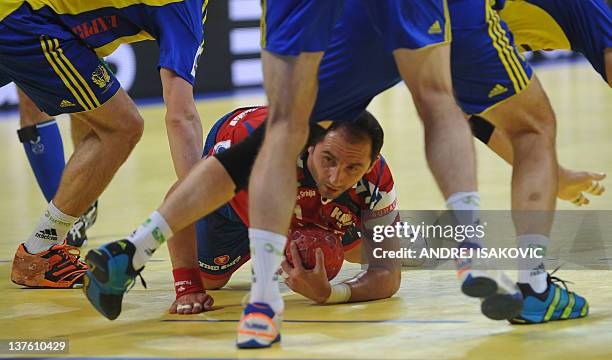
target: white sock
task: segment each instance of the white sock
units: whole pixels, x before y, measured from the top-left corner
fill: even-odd
[[[128,240],[134,244],[136,249],[132,263],[135,270],[142,268],[158,248],[173,235],[172,230],[163,217],[159,212],[154,211],[142,225],[128,237]]]
[[[548,288],[547,279],[547,273],[543,262],[543,258],[529,257],[523,258],[519,257],[518,262],[519,267],[518,276],[518,282],[529,284],[536,293],[542,293]],[[544,249],[542,256],[546,254],[546,250],[550,241],[547,236],[536,234],[529,234],[527,235],[522,235],[517,237],[519,249],[527,249],[531,248],[535,249],[540,248]]]
[[[34,254],[44,251],[56,244],[63,243],[69,230],[79,218],[65,214],[61,211],[51,202],[50,202],[46,210],[40,219],[34,231],[25,243],[25,247],[29,253]]]
[[[253,228],[249,228],[250,249],[252,264],[252,282],[250,303],[259,302],[268,304],[276,313],[282,313],[284,309],[284,304],[280,292],[277,272],[284,257],[284,248],[287,240],[286,236],[263,230]]]
[[[452,211],[460,226],[461,225],[478,225],[480,222],[480,195],[476,192],[458,192],[451,195],[446,202],[448,209]],[[475,244],[483,248],[483,238],[474,237],[464,240]]]

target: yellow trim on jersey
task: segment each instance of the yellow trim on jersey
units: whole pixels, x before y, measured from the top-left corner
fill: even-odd
[[[109,55],[115,51],[121,44],[137,42],[147,40],[155,40],[154,37],[147,32],[143,30],[137,34],[128,36],[119,37],[108,43],[100,47],[94,49],[96,53],[99,57],[105,57]]]
[[[87,82],[83,78],[82,76],[76,69],[70,61],[64,54],[63,49],[60,48],[58,39],[53,39],[56,46],[57,51],[61,60],[66,64],[75,76],[78,81],[79,81],[89,95],[91,99],[96,107],[102,106],[101,105],[95,94]]]
[[[267,2],[266,0],[261,0],[262,13],[260,21],[260,42],[261,48],[265,50],[266,48],[267,43],[266,28]]]
[[[561,49],[571,50],[571,45],[565,33],[556,21],[546,11],[539,7],[524,1],[507,1],[504,8],[500,13],[502,19],[507,25],[514,36],[516,45],[524,51],[523,45],[527,45],[532,50]]]
[[[510,57],[512,62],[516,65],[519,75],[519,79],[522,79],[524,86],[528,84],[530,80],[525,71],[520,60],[517,55],[517,52],[514,46],[510,43],[509,36],[505,29],[501,25],[501,19],[496,11],[491,10],[494,18],[497,30],[501,33],[504,44],[507,51]]]
[[[488,33],[492,40],[492,43],[498,53],[498,56],[507,72],[508,75],[514,86],[516,93],[520,92],[522,83],[518,79],[516,75],[517,70],[515,65],[511,61],[508,56],[507,51],[500,38],[497,37],[501,35],[496,31],[495,25],[495,21],[492,15],[493,10],[490,8],[488,3],[486,3],[486,18],[488,25]]]
[[[75,0],[0,0],[0,21],[25,3],[29,3],[34,10],[38,10],[45,6],[49,6],[53,11],[59,14],[77,14],[106,7],[119,8],[123,8],[137,4],[143,4],[149,6],[160,6],[183,1],[185,0]]]
[[[47,43],[47,39],[41,35],[40,40],[40,45],[47,60],[57,75],[72,94],[78,103],[86,110],[91,110],[86,102],[84,101],[79,92],[74,89],[71,82],[66,75],[57,65],[51,54],[53,50],[47,46],[52,45],[52,44]]]

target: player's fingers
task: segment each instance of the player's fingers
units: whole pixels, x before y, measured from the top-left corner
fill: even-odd
[[[605,190],[605,187],[602,185],[597,181],[593,181],[591,185],[586,191],[587,192],[594,195],[598,196],[602,194]]]
[[[299,271],[303,271],[304,269],[303,264],[302,266],[301,258],[298,251],[297,247],[295,243],[291,243],[290,246],[290,250],[292,257],[292,261],[294,269],[295,270]]]
[[[206,300],[203,304],[205,312],[206,311],[211,310],[213,306],[214,302],[214,298],[212,296],[208,296]]]
[[[175,300],[171,306],[170,310],[169,308],[169,313],[172,314],[176,314],[177,312],[177,304]]]
[[[600,181],[604,180],[607,176],[608,175],[604,173],[600,173],[590,172],[589,174],[592,179],[596,181]]]
[[[293,269],[293,268],[286,259],[281,263],[281,267],[283,271],[283,273],[290,274],[290,273]]]
[[[203,310],[203,306],[201,303],[197,302],[194,302],[191,310],[191,314],[197,314],[202,312]]]
[[[181,314],[191,313],[192,309],[192,304],[179,304],[177,307],[177,311],[180,315]]]
[[[318,247],[315,251],[315,253],[316,261],[314,270],[318,273],[325,273],[324,259],[324,255],[322,250]]]
[[[572,201],[573,204],[579,207],[585,205],[589,203],[588,199],[581,193],[573,200]]]

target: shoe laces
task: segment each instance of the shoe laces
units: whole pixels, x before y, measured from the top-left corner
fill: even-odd
[[[146,282],[141,274],[144,269],[144,267],[142,268],[136,272],[136,276],[139,277],[141,283],[144,288],[147,289],[147,285]],[[130,291],[135,285],[136,281],[132,281],[131,285],[129,287],[126,291],[126,293]]]
[[[556,276],[552,276],[561,268],[562,265],[559,265],[558,267],[549,274],[551,281],[552,282],[556,284],[562,284],[566,291],[569,292],[570,292],[567,285],[569,282],[569,284],[573,284],[573,282],[565,280],[562,279]]]
[[[70,245],[64,244],[61,249],[62,252],[69,261],[80,269],[86,269],[86,265],[80,260],[80,249],[77,247]]]

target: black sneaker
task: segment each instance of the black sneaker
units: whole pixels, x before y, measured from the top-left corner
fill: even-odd
[[[85,246],[87,242],[87,234],[86,236],[87,223],[85,219],[85,215],[82,215],[77,221],[69,231],[66,237],[66,242],[68,245],[80,248]]]
[[[82,217],[84,218],[85,222],[85,230],[87,230],[92,227],[95,223],[97,219],[98,211],[98,200],[96,200],[86,211],[83,215]]]

